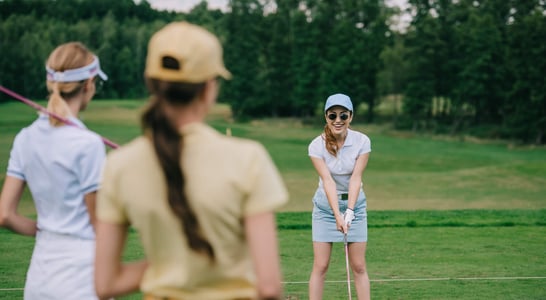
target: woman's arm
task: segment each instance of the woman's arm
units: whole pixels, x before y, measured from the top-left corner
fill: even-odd
[[[282,289],[279,253],[276,232],[276,225],[274,213],[270,212],[249,216],[244,219],[245,232],[248,242],[251,256],[253,260],[255,272],[257,277],[257,286],[259,299],[281,299],[282,295]]]
[[[95,230],[96,228],[96,191],[84,195],[84,200],[88,211],[90,222]]]
[[[337,189],[335,182],[332,177],[330,172],[324,160],[320,158],[315,157],[311,157],[312,162],[317,172],[321,178],[323,183],[324,188],[328,201],[333,212],[336,220],[336,228],[344,233],[347,232],[347,228],[343,219],[343,217],[339,210],[338,202]]]
[[[5,227],[19,234],[30,236],[35,236],[37,231],[37,225],[36,221],[21,215],[17,213],[17,208],[23,193],[25,186],[25,181],[19,179],[8,175],[5,180],[0,197],[0,226]]]
[[[359,156],[356,161],[354,167],[353,172],[350,178],[349,187],[348,208],[354,209],[361,188],[362,182],[362,175],[367,165],[370,153],[366,153]]]
[[[127,264],[122,264],[122,255],[127,236],[128,226],[124,225],[113,224],[97,221],[96,224],[96,247],[95,270],[95,289],[100,299],[108,299],[112,297],[123,295],[138,291],[140,283],[147,266],[146,260]]]

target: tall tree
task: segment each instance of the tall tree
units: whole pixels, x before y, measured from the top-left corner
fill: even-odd
[[[275,13],[270,13],[265,16],[264,23],[260,35],[262,41],[260,49],[263,57],[264,77],[264,90],[268,91],[262,94],[268,104],[266,113],[273,116],[288,116],[293,114],[294,105],[292,92],[294,79],[291,68],[293,44],[293,38],[291,14],[294,8],[289,1],[279,1]]]
[[[508,37],[510,70],[514,77],[514,81],[511,87],[509,97],[504,106],[505,117],[504,122],[504,130],[511,137],[517,137],[522,141],[540,144],[545,143],[546,125],[546,77],[544,73],[546,69],[546,45],[543,40],[546,35],[546,20],[544,3],[540,5],[539,1],[522,1],[513,9],[512,24],[509,29]]]
[[[395,32],[392,45],[384,47],[380,55],[383,67],[377,74],[378,88],[378,94],[382,96],[393,95],[395,104],[394,111],[395,118],[399,113],[398,108],[402,100],[402,95],[407,83],[408,63],[406,59],[407,54],[407,50],[404,44],[403,35]]]
[[[229,4],[231,12],[226,18],[225,22],[227,35],[225,45],[225,60],[228,68],[233,75],[233,79],[225,83],[226,87],[223,95],[231,105],[232,110],[235,117],[248,116],[260,116],[266,114],[266,110],[267,104],[263,95],[264,76],[261,65],[260,59],[261,55],[259,46],[261,42],[259,32],[263,19],[263,6],[258,0],[231,0]]]
[[[322,112],[322,107],[318,108],[325,98],[325,95],[320,88],[320,79],[322,67],[322,55],[323,51],[326,47],[322,41],[323,35],[320,30],[318,22],[314,21],[313,16],[314,3],[307,3],[303,7],[292,10],[292,53],[290,69],[292,73],[293,82],[292,99],[294,107],[294,112],[296,116],[310,117],[315,115],[316,111]]]

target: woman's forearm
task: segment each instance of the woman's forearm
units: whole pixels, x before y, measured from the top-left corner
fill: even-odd
[[[12,214],[6,219],[8,220],[3,220],[1,225],[19,234],[27,236],[36,236],[37,228],[37,223],[35,220],[22,216],[18,214]]]
[[[259,299],[281,299],[282,293],[280,262],[278,250],[278,243],[276,233],[275,217],[273,212],[263,213],[246,217],[244,221],[245,225],[245,232],[248,242],[251,256],[254,262],[254,267],[257,280],[257,287]]]
[[[37,224],[35,220],[23,216],[17,213],[17,208],[21,198],[25,185],[25,181],[8,175],[6,176],[0,197],[0,226],[7,228],[19,234],[30,236],[36,236]]]
[[[147,266],[147,261],[141,261],[130,263],[122,263],[122,254],[127,236],[128,226],[97,221],[96,226],[95,289],[100,299],[106,299],[127,294],[133,292],[138,291],[140,283]]]
[[[114,297],[125,295],[138,291],[140,283],[147,266],[147,262],[143,260],[137,262],[127,263],[120,266],[119,271],[111,280],[107,281],[96,279],[96,292],[100,299],[111,299]]]
[[[349,187],[348,208],[353,209],[354,209],[357,200],[360,192],[361,186],[361,178],[363,177],[356,175],[352,175],[349,182]]]

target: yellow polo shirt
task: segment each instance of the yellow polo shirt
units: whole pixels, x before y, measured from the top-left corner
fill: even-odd
[[[130,224],[138,231],[149,265],[141,284],[141,291],[159,296],[172,297],[188,300],[251,298],[256,297],[255,276],[242,222],[246,216],[276,210],[288,201],[288,193],[280,175],[264,147],[254,141],[222,135],[204,123],[193,123],[182,128],[183,146],[181,163],[187,184],[186,194],[206,237],[215,251],[216,264],[212,265],[207,258],[191,250],[188,246],[178,218],[173,214],[167,201],[165,180],[150,140],[144,137],[137,138],[128,144],[108,154],[97,201],[97,216],[101,221],[119,224]]]

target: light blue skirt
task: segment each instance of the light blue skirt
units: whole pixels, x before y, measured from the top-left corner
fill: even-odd
[[[337,230],[336,226],[336,222],[333,211],[329,204],[325,192],[320,187],[316,192],[313,198],[312,227],[312,238],[314,242],[344,242],[344,234]],[[354,209],[355,217],[350,226],[347,237],[348,242],[367,242],[367,222],[366,197],[363,191],[361,190]],[[346,210],[348,201],[339,199],[338,200],[339,211],[343,214]]]

